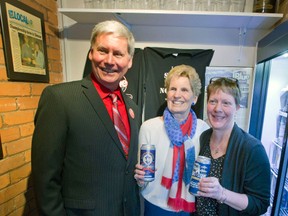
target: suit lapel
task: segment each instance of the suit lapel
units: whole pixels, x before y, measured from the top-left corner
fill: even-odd
[[[114,141],[114,142],[118,149],[122,152],[123,156],[124,157],[125,157],[123,149],[117,134],[114,127],[113,122],[112,122],[104,104],[101,99],[93,84],[91,79],[90,76],[88,76],[82,80],[82,84],[83,92],[86,97],[95,111],[98,117],[102,123],[106,128],[108,132]]]
[[[124,99],[126,107],[126,111],[127,113],[130,126],[131,135],[130,140],[130,144],[128,158],[128,160],[127,167],[131,161],[132,157],[130,156],[136,152],[134,151],[138,152],[137,151],[138,145],[137,146],[138,140],[138,131],[137,133],[138,128],[138,124],[137,117],[136,115],[138,110],[135,110],[136,107],[131,104],[131,102],[123,92],[121,91],[123,99]],[[134,142],[136,139],[136,145]]]

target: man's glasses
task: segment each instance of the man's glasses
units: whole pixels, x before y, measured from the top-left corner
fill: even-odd
[[[216,81],[220,81],[220,82],[224,81],[231,84],[236,84],[236,85],[239,89],[239,84],[238,79],[231,77],[213,77],[212,79],[211,77],[209,84],[210,84]]]

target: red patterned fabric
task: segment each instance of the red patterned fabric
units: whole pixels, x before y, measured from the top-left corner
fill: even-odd
[[[113,105],[112,109],[113,113],[113,118],[114,126],[116,130],[121,143],[125,154],[126,158],[128,157],[129,147],[129,142],[127,134],[125,127],[118,110],[117,99],[117,95],[112,93],[112,94],[108,95],[112,98]]]

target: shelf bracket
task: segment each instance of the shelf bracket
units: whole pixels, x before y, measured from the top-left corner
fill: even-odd
[[[123,24],[131,31],[132,27],[131,24],[127,23],[128,22],[121,17],[121,13],[115,13],[113,14],[116,19],[117,19]]]
[[[240,27],[239,30],[239,42],[238,44],[239,48],[238,55],[238,59],[239,63],[241,61],[243,48],[245,44],[247,29],[246,27]]]

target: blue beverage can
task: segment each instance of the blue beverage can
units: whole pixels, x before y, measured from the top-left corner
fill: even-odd
[[[194,195],[197,196],[197,193],[199,189],[198,186],[198,184],[201,178],[206,177],[207,177],[210,171],[211,161],[211,159],[207,157],[203,156],[198,156],[194,164],[190,183],[189,188],[189,192]]]
[[[144,181],[149,182],[153,181],[155,177],[155,162],[156,152],[155,145],[149,144],[143,144],[140,149],[140,164],[144,167],[143,170],[144,172],[145,170]]]

